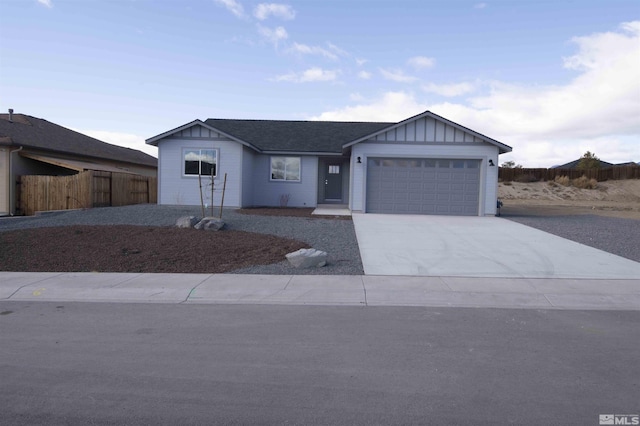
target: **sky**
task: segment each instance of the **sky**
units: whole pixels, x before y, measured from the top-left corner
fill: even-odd
[[[157,157],[157,148],[145,144],[144,140],[192,121],[213,118],[397,122],[428,110],[513,147],[513,152],[500,156],[500,162],[513,161],[526,167],[549,167],[575,160],[589,150],[608,163],[640,162],[640,0],[467,1],[463,0],[301,0],[268,2],[241,0],[0,0],[0,112],[9,109],[50,121],[108,142],[139,149]]]

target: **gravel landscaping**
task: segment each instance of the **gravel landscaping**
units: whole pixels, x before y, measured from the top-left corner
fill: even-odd
[[[244,266],[239,258],[235,267],[228,265],[224,272],[231,273],[272,274],[317,274],[362,275],[363,271],[353,222],[344,218],[324,218],[310,217],[310,209],[300,209],[292,212],[278,209],[254,210],[243,210],[225,209],[223,215],[228,230],[271,235],[283,238],[296,240],[328,253],[328,266],[316,269],[295,269],[285,261],[264,265]],[[616,218],[589,214],[558,214],[556,210],[550,213],[540,206],[517,210],[505,208],[502,216],[507,219],[636,261],[640,262],[640,220]],[[48,213],[30,217],[0,218],[0,232],[24,229],[52,227],[110,225],[132,225],[154,227],[172,227],[178,217],[188,215],[201,216],[200,207],[142,205]],[[194,251],[193,238],[186,234],[183,240],[172,239],[172,244],[184,246],[184,251]],[[176,256],[180,272],[191,272],[189,262]],[[253,245],[249,235],[247,247]],[[153,240],[156,246],[161,243],[157,240]]]
[[[253,213],[249,210],[241,212],[231,209],[224,209],[223,219],[227,224],[227,230],[240,231],[273,235],[296,240],[306,243],[310,246],[328,252],[328,263],[326,267],[309,269],[296,269],[290,266],[286,260],[268,265],[257,265],[231,270],[232,273],[271,274],[287,274],[362,275],[363,269],[352,220],[336,219],[324,219],[308,216],[309,210],[296,212],[292,214],[302,214],[302,217],[277,216]],[[29,217],[0,218],[0,232],[20,229],[85,225],[110,225],[173,226],[178,217],[190,215],[201,216],[200,207],[144,205],[134,205],[121,207],[98,208],[82,210],[50,213]],[[194,250],[189,236],[185,233],[184,250]],[[183,272],[189,272],[189,265],[185,263]],[[201,246],[195,250],[204,250]]]
[[[502,216],[507,219],[571,240],[589,246],[635,261],[640,263],[640,220],[608,217],[592,214],[580,214],[568,215],[558,214],[556,210],[550,213],[547,208],[539,206],[530,206],[524,209],[514,209],[504,208]]]

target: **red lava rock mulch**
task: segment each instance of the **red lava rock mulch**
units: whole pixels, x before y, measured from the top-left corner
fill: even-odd
[[[264,265],[283,261],[285,254],[309,246],[302,242],[269,235],[239,231],[202,231],[191,229],[121,225],[104,226],[73,226],[19,230],[0,233],[0,271],[46,272],[132,272],[159,273],[222,273],[254,265]]]

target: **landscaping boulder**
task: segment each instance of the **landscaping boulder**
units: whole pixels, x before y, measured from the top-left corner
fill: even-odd
[[[210,230],[216,231],[221,230],[225,227],[225,223],[222,219],[215,217],[205,217],[194,226],[195,229]]]
[[[178,218],[176,222],[176,227],[181,228],[191,228],[199,222],[199,218],[195,216],[184,216],[179,218]]]
[[[308,268],[325,266],[327,262],[327,253],[316,249],[311,248],[309,249],[301,249],[285,255],[290,264],[296,268]]]

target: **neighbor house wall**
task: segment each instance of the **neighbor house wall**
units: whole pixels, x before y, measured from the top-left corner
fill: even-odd
[[[353,145],[351,159],[351,190],[349,206],[353,211],[364,211],[366,191],[366,172],[367,158],[372,157],[406,158],[410,157],[431,158],[445,158],[476,159],[481,160],[480,179],[480,196],[479,215],[495,215],[497,198],[498,160],[498,148],[488,143],[476,143],[421,144],[366,142]],[[496,166],[492,167],[487,165],[490,158]],[[361,157],[361,163],[357,163],[357,157]]]
[[[158,142],[159,156],[158,172],[159,176],[158,204],[173,205],[201,205],[198,176],[183,176],[183,149],[218,149],[217,168],[217,176],[214,181],[215,189],[213,204],[220,205],[225,172],[227,175],[227,179],[224,205],[231,207],[240,207],[242,203],[241,197],[243,146],[235,141],[227,140],[213,140],[205,138],[191,138],[185,137],[175,138],[169,137]],[[211,180],[203,176],[203,194],[206,203],[210,202],[210,190],[204,186]]]
[[[318,159],[316,156],[301,156],[301,180],[298,182],[278,182],[270,180],[270,173],[271,155],[255,155],[253,171],[253,206],[280,206],[281,196],[289,194],[288,207],[316,207],[317,201]],[[297,157],[299,155],[287,155]]]

